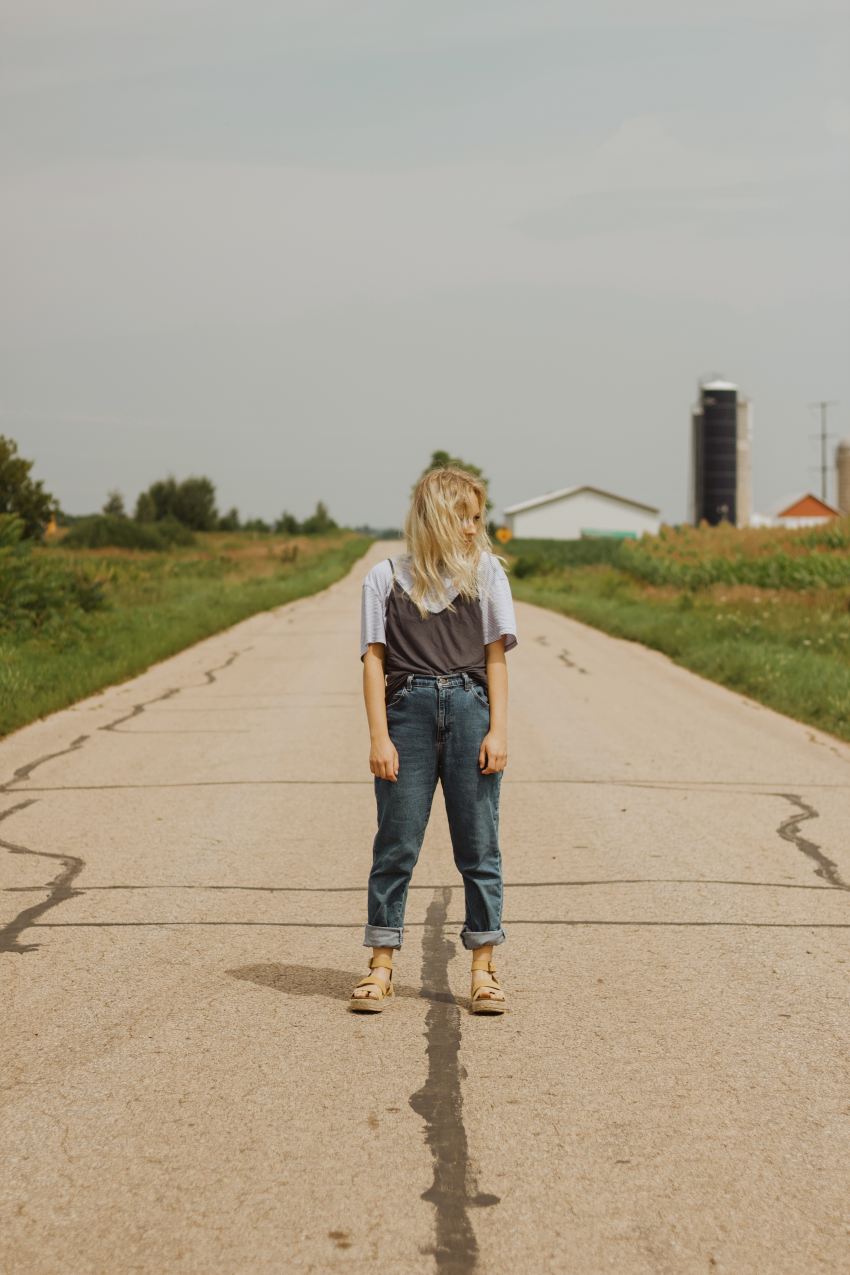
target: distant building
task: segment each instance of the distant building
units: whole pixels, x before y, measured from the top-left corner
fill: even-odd
[[[696,525],[703,521],[713,525],[726,521],[739,526],[748,526],[752,512],[751,489],[752,404],[739,393],[737,386],[727,381],[713,380],[699,384],[699,403],[692,409],[688,518]]]
[[[552,492],[504,508],[506,522],[513,535],[524,538],[538,538],[571,540],[592,537],[636,538],[646,532],[657,534],[660,524],[660,509],[589,485],[571,487]]]
[[[840,511],[812,493],[806,493],[781,501],[770,515],[753,515],[752,526],[781,526],[797,528],[821,525],[840,516]]]

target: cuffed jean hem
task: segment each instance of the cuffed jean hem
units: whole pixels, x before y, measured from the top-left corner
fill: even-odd
[[[465,927],[461,930],[460,939],[465,949],[472,950],[489,945],[497,945],[506,941],[506,935],[504,929],[488,932],[477,932],[469,931]]]
[[[383,947],[402,948],[403,927],[381,927],[368,924],[365,927],[363,945],[369,947]]]

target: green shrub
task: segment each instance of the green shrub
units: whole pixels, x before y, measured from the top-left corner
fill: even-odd
[[[86,566],[71,567],[43,552],[34,555],[30,541],[22,540],[23,522],[13,516],[0,515],[0,632],[17,632],[43,629],[63,622],[75,613],[92,611],[105,606],[105,580],[91,568]]]
[[[100,514],[83,519],[73,526],[61,542],[63,548],[93,548],[116,547],[150,550],[164,550],[175,544],[188,545],[195,543],[194,534],[173,516],[169,516],[154,524],[137,522],[117,516]]]
[[[518,578],[525,578],[532,575],[541,575],[549,573],[553,568],[552,562],[539,554],[529,553],[520,555],[512,562],[511,573]]]
[[[12,513],[0,513],[0,549],[17,544],[23,539],[25,524],[21,517]]]
[[[194,533],[189,527],[172,515],[168,515],[156,523],[156,529],[167,545],[172,546],[176,545],[187,546],[196,544],[197,539]]]

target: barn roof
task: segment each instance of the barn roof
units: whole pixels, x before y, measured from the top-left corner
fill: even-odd
[[[580,485],[554,491],[504,508],[503,513],[512,514],[551,502],[571,497],[582,492],[591,492],[624,505],[640,509],[653,514],[660,514],[660,509],[604,490],[591,485]]]
[[[775,517],[822,516],[840,516],[840,511],[817,496],[810,492],[804,492],[783,501],[775,513]]]

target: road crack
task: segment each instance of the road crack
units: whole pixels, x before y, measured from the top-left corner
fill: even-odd
[[[58,757],[65,755],[80,748],[90,737],[86,735],[81,735],[65,748],[49,754],[44,755],[16,769],[11,779],[0,784],[0,793],[15,791],[12,787],[13,784],[27,780],[35,769],[45,763]]]
[[[588,670],[576,664],[572,659],[567,649],[563,648],[558,657],[567,667],[576,669],[580,674],[587,674]]]
[[[32,889],[47,889],[48,893],[45,899],[23,910],[9,922],[0,928],[0,952],[24,954],[38,949],[41,945],[37,943],[23,944],[19,942],[20,934],[34,924],[39,916],[69,899],[85,892],[73,887],[73,883],[85,865],[81,858],[71,855],[39,851],[0,838],[0,846],[13,854],[31,855],[38,858],[57,860],[62,864],[60,871],[45,886],[39,885]],[[0,821],[25,808],[36,803],[31,799],[19,803],[0,815]]]
[[[31,855],[37,858],[57,860],[62,866],[60,871],[44,885],[32,886],[33,890],[47,889],[46,899],[23,910],[14,918],[0,928],[0,952],[23,954],[38,950],[41,945],[37,943],[25,944],[19,941],[21,933],[35,924],[37,918],[49,910],[74,897],[84,894],[85,890],[74,887],[73,883],[85,867],[85,860],[69,854],[41,851],[0,838],[0,847],[13,854]],[[0,793],[20,792],[11,786],[29,779],[34,770],[47,762],[80,749],[93,736],[81,734],[65,748],[42,756],[17,768],[11,779],[0,784]],[[120,724],[140,715],[150,705],[170,698],[182,691],[195,688],[177,686],[136,705],[127,713],[96,729],[114,731]],[[248,647],[241,651],[234,651],[223,664],[204,671],[205,685],[214,684],[217,674],[231,665],[239,655],[254,648]],[[30,798],[0,813],[0,822],[35,803],[37,798]]]
[[[799,830],[799,825],[806,820],[819,817],[819,812],[799,796],[791,793],[778,792],[774,794],[799,807],[801,813],[790,816],[781,823],[777,830],[780,837],[791,843],[804,855],[816,864],[815,874],[828,882],[831,887],[843,890],[850,890],[850,883],[844,880],[836,863],[827,857],[819,846],[802,836]]]
[[[429,998],[425,1030],[428,1073],[424,1086],[409,1097],[409,1104],[425,1123],[425,1140],[431,1152],[434,1172],[433,1184],[421,1197],[434,1205],[436,1213],[435,1258],[437,1270],[471,1274],[477,1269],[478,1245],[468,1214],[469,1208],[499,1204],[499,1196],[478,1193],[469,1158],[467,1136],[463,1119],[460,1053],[461,1036],[460,1007],[452,995],[448,975],[448,963],[455,951],[455,944],[443,937],[452,890],[445,887],[436,890],[426,915],[421,975],[424,995]]]

